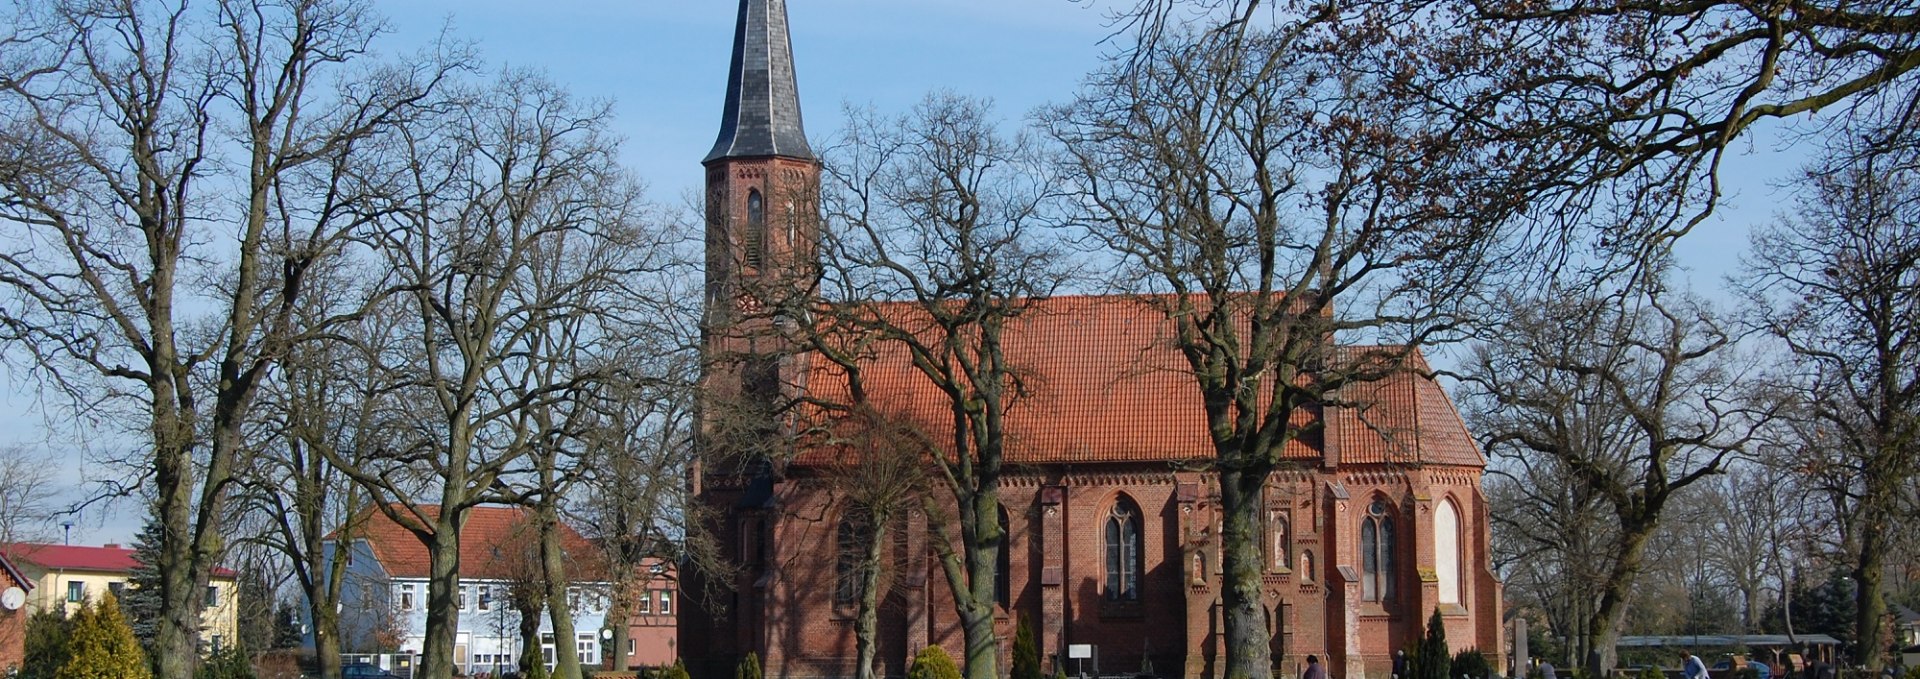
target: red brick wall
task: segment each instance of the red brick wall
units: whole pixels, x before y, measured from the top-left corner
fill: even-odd
[[[1026,470],[1007,479],[1001,495],[1009,515],[1012,606],[1000,616],[1003,674],[1007,669],[1015,614],[1026,613],[1035,623],[1043,656],[1064,652],[1066,644],[1096,644],[1101,673],[1136,673],[1147,658],[1159,676],[1211,677],[1220,674],[1218,503],[1204,473],[1168,471],[1163,465],[1080,465],[1074,468]],[[1437,503],[1451,498],[1461,513],[1463,604],[1442,610],[1454,650],[1476,647],[1496,656],[1501,650],[1498,584],[1487,569],[1484,501],[1477,488],[1478,469],[1279,472],[1270,485],[1266,508],[1287,517],[1292,538],[1286,569],[1269,561],[1264,604],[1282,620],[1272,642],[1279,671],[1296,675],[1308,653],[1327,658],[1334,677],[1387,677],[1393,652],[1420,636],[1427,616],[1439,603],[1434,571],[1432,512]],[[750,611],[738,644],[698,642],[683,632],[683,655],[726,656],[714,666],[727,668],[748,647],[761,654],[769,677],[852,676],[854,607],[833,602],[836,532],[841,510],[829,488],[799,471],[777,491],[772,556],[740,575],[742,611]],[[939,643],[958,659],[964,646],[944,572],[930,557],[927,528],[904,522],[893,530],[898,539],[881,614],[880,645],[883,673],[898,676],[923,643]],[[1357,574],[1359,522],[1375,494],[1388,500],[1396,527],[1396,598],[1385,603],[1361,602],[1357,584],[1347,584],[1338,567],[1346,564]],[[1103,522],[1122,493],[1143,511],[1142,599],[1136,604],[1115,604],[1104,600]],[[682,630],[693,630],[706,615],[689,606]],[[1301,572],[1301,554],[1312,553],[1314,573]],[[1191,558],[1197,553],[1205,564],[1196,583]],[[1043,575],[1057,563],[1059,584],[1049,584]],[[738,520],[722,535],[738,544]],[[1350,616],[1359,625],[1351,636],[1344,625]]]

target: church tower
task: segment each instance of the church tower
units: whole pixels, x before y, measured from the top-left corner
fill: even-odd
[[[706,169],[706,296],[709,330],[728,343],[730,351],[765,352],[758,341],[744,347],[730,339],[751,339],[759,312],[793,294],[806,294],[815,264],[820,165],[805,136],[790,42],[785,0],[741,0],[720,133],[703,164]]]
[[[726,584],[704,582],[716,574],[694,568],[681,575],[682,592],[726,592],[718,597],[687,596],[678,617],[679,653],[696,679],[727,678],[743,655],[754,652],[769,666],[779,662],[783,622],[767,606],[779,579],[769,555],[779,543],[773,504],[782,404],[789,402],[804,370],[783,319],[812,292],[817,266],[820,165],[805,136],[789,37],[786,0],[741,0],[718,140],[704,159],[706,228],[704,354],[698,444],[701,457],[690,474],[697,518],[711,537],[718,561],[729,565]]]

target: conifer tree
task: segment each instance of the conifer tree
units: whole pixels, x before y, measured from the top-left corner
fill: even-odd
[[[1019,618],[1013,649],[1011,679],[1042,679],[1042,671],[1034,632],[1030,621],[1023,613]]]
[[[1449,679],[1451,668],[1451,657],[1445,635],[1444,624],[1439,610],[1435,609],[1429,618],[1425,637],[1415,643],[1415,648],[1409,663],[1408,672],[1412,679]]]
[[[132,543],[134,566],[119,599],[119,606],[125,622],[142,649],[151,653],[162,615],[163,599],[161,578],[157,567],[163,536],[163,526],[150,516]]]
[[[70,655],[68,645],[71,621],[65,616],[63,608],[56,608],[35,612],[28,619],[24,635],[24,657],[17,676],[21,679],[52,679]]]
[[[743,659],[737,669],[736,675],[736,679],[762,679],[762,673],[759,661],[755,653],[749,652]]]
[[[68,645],[71,656],[55,674],[53,679],[150,679],[152,675],[144,653],[122,614],[119,602],[111,593],[106,593],[101,600],[83,606],[72,622]]]

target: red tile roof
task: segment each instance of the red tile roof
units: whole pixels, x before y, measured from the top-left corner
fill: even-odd
[[[535,539],[531,510],[523,507],[481,506],[470,509],[461,531],[460,568],[462,577],[481,579],[510,579],[514,575],[516,556],[528,549]],[[367,541],[384,569],[392,577],[425,578],[430,574],[430,557],[426,546],[412,531],[395,522],[384,513],[369,507],[356,518],[364,520],[357,537]],[[593,544],[567,524],[561,523],[562,542],[571,557],[568,564],[575,579],[592,579],[600,558]],[[420,505],[420,512],[430,520],[439,518],[440,506]],[[404,517],[407,510],[395,506]]]
[[[1008,463],[1017,464],[1193,460],[1213,457],[1198,388],[1183,357],[1171,347],[1172,327],[1163,312],[1131,296],[1066,296],[1034,301],[1034,306],[1011,323],[1004,337],[1005,353],[1030,391],[1011,405],[1006,421]],[[1426,365],[1415,350],[1410,367],[1379,382],[1349,390],[1349,397],[1367,407],[1337,409],[1330,428],[1339,439],[1343,462],[1483,465],[1484,461],[1441,387],[1423,374]],[[938,445],[950,442],[952,423],[945,396],[913,366],[900,342],[887,342],[859,364],[869,400],[891,415],[918,423]],[[809,397],[841,404],[850,400],[846,371],[830,361],[814,358],[805,379]],[[1286,446],[1282,458],[1305,463],[1322,459],[1323,440],[1317,427]],[[910,328],[916,311],[903,304],[878,304],[871,307]],[[828,451],[811,451],[798,461],[802,464],[827,462]],[[1295,414],[1295,424],[1308,425],[1322,416],[1316,411]]]
[[[7,556],[17,563],[45,570],[85,571],[107,573],[129,574],[139,566],[134,549],[115,546],[82,546],[22,543],[5,546]],[[234,570],[217,566],[212,573],[216,577],[231,578],[237,575]]]

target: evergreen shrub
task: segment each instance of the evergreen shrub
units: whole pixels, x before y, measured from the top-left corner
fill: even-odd
[[[940,646],[930,645],[916,655],[907,673],[907,679],[961,679],[960,671],[953,661]]]

